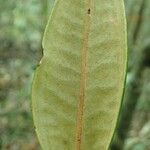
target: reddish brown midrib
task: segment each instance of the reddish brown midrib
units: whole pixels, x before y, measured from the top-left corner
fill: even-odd
[[[91,12],[91,0],[85,0],[85,5],[86,3],[85,9],[86,7],[85,15],[85,19],[84,28],[85,28],[83,36],[83,44],[81,60],[82,61],[81,68],[81,73],[80,90],[78,104],[77,116],[77,120],[76,135],[76,150],[81,150],[82,137],[83,133],[83,119],[84,113],[85,97],[86,82],[87,78],[87,60],[88,46],[89,34],[90,28],[90,24],[91,16],[90,18]]]

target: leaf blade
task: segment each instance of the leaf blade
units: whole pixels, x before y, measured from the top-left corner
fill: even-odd
[[[32,101],[33,115],[37,133],[41,144],[44,150],[55,149],[60,149],[69,150],[74,149],[78,150],[83,149],[89,150],[106,149],[108,148],[116,123],[123,90],[126,66],[126,35],[124,10],[122,1],[116,4],[117,0],[112,0],[108,5],[108,2],[103,0],[99,1],[94,0],[92,1],[69,0],[64,1],[58,0],[55,5],[51,18],[47,26],[43,40],[44,54],[41,64],[36,71],[32,91]],[[117,95],[116,89],[119,91]]]

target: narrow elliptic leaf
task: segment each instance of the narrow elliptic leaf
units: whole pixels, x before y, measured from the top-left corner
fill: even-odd
[[[126,69],[127,50],[126,41],[126,27],[124,9],[123,0],[57,0],[55,3],[54,8],[46,29],[43,42],[44,51],[44,55],[39,66],[36,71],[33,83],[32,96],[32,104],[34,121],[37,134],[43,150],[104,150],[108,149],[116,124],[120,107],[123,92]]]

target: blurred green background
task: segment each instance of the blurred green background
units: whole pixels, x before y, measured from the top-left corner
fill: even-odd
[[[30,96],[33,73],[38,63],[42,56],[42,52],[41,41],[46,23],[52,7],[54,0],[0,0],[0,150],[39,150],[41,149],[35,134],[31,111],[31,103]],[[118,125],[110,149],[113,150],[150,150],[150,0],[125,0],[126,13],[128,28],[128,42],[129,56],[128,71],[125,95]]]

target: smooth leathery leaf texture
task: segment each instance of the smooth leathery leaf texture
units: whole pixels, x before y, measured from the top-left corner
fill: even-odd
[[[33,83],[32,96],[32,105],[34,121],[36,127],[36,131],[43,150],[106,150],[108,147],[112,137],[115,128],[120,107],[124,84],[126,68],[127,51],[126,40],[126,29],[123,0],[57,0],[55,4],[54,8],[46,29],[43,41],[44,55],[39,66],[36,71]]]

